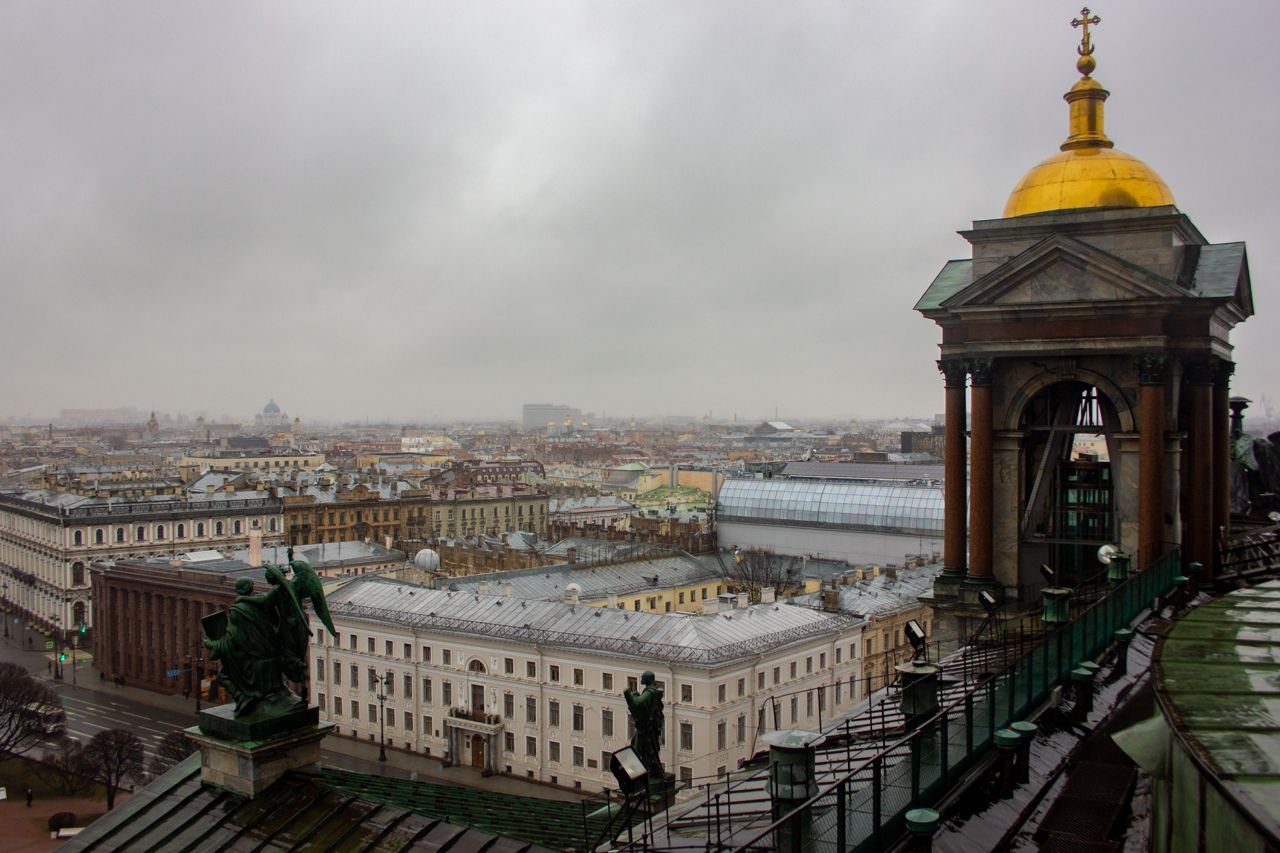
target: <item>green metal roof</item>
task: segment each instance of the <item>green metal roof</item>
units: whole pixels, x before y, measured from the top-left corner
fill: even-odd
[[[1197,296],[1209,298],[1230,298],[1235,295],[1241,275],[1246,266],[1245,253],[1245,245],[1242,241],[1231,243],[1206,245],[1199,248],[1199,256],[1193,279],[1193,288]]]
[[[292,771],[255,798],[244,798],[200,783],[200,755],[186,759],[64,844],[61,851],[261,851],[265,850],[392,851],[430,850],[457,853],[546,853],[584,846],[581,809],[573,804],[491,794],[463,788],[324,769],[320,774]],[[497,826],[513,826],[523,819],[522,831],[508,835]],[[548,838],[550,848],[526,840],[533,834]],[[561,819],[556,836],[549,835],[548,820]],[[573,820],[566,807],[574,808]]]
[[[947,262],[915,306],[915,310],[924,311],[938,308],[946,299],[968,286],[972,281],[972,271],[973,263],[971,259],[960,259]]]
[[[1227,790],[1235,795],[1240,805],[1255,815],[1268,816],[1273,832],[1279,827],[1280,803],[1280,581],[1270,581],[1249,589],[1237,591],[1196,608],[1176,623],[1164,641],[1158,660],[1160,688],[1171,723],[1190,747],[1214,769]]]

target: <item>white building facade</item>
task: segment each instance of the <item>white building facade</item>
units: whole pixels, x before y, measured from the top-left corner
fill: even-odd
[[[381,579],[360,579],[331,594],[328,605],[339,636],[317,629],[311,642],[312,700],[341,735],[376,741],[385,733],[387,747],[566,787],[593,790],[616,785],[608,767],[610,754],[628,744],[631,733],[623,689],[635,688],[643,671],[652,670],[665,693],[664,768],[686,784],[707,783],[763,748],[758,735],[777,729],[816,729],[860,700],[862,620],[773,602],[705,615],[655,614],[428,589]]]
[[[5,609],[28,622],[48,630],[70,632],[81,626],[92,627],[91,585],[88,567],[93,560],[171,557],[193,550],[248,548],[250,530],[260,531],[267,545],[283,542],[283,515],[280,501],[258,491],[212,493],[208,495],[165,496],[129,501],[112,500],[44,490],[26,490],[0,493],[0,599]]]

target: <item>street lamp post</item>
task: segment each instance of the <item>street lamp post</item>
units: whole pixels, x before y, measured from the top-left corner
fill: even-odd
[[[385,702],[387,691],[387,684],[391,677],[391,673],[387,673],[377,679],[378,689],[376,698],[377,698],[379,705],[380,739],[380,746],[378,760],[384,762],[386,761],[385,739]]]
[[[9,630],[9,605],[7,597],[8,582],[6,581],[0,584],[0,588],[3,592],[4,612],[5,610],[4,619],[5,623],[4,628],[4,637],[7,641],[10,637]]]
[[[54,627],[54,679],[59,680],[63,679],[63,674],[61,660],[62,656],[61,649],[61,634],[60,625],[61,619],[60,615],[54,614],[51,619]]]
[[[203,653],[203,645],[198,643],[193,645],[193,649],[197,651],[196,655],[191,657],[190,677],[192,682],[192,689],[195,695],[195,710],[198,714],[201,710],[201,698],[203,666],[204,662]]]

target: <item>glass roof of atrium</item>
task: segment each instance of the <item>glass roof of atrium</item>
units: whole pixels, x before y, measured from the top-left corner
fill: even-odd
[[[729,479],[723,483],[717,501],[718,517],[723,520],[757,521],[794,524],[802,526],[828,526],[942,536],[944,520],[943,490],[939,487],[904,486],[856,483],[785,480]]]

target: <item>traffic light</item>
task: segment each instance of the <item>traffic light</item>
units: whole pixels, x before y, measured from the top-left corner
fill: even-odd
[[[83,624],[81,624],[79,628],[79,633],[83,635],[87,632],[87,626]]]
[[[58,657],[59,662],[65,662],[67,659],[67,653],[63,652],[59,654],[59,659]]]

